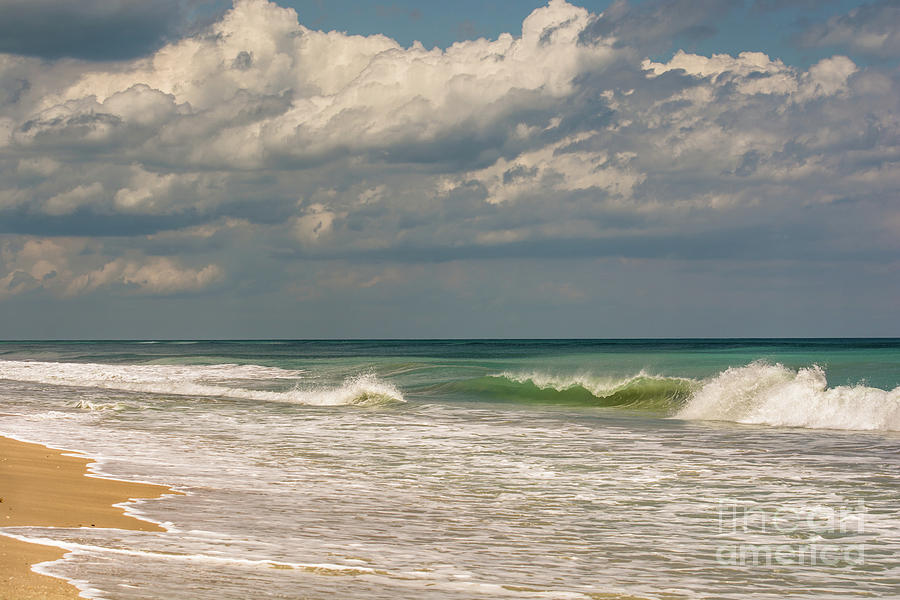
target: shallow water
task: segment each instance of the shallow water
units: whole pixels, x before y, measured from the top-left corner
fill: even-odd
[[[100,470],[118,477],[171,484],[189,494],[140,504],[138,512],[169,527],[168,533],[10,528],[4,532],[53,542],[73,550],[69,558],[46,567],[49,572],[81,580],[96,598],[348,598],[587,598],[619,593],[648,598],[804,598],[891,597],[900,589],[900,501],[900,340],[724,341],[648,341],[632,342],[577,341],[82,343],[0,344],[0,413],[0,433],[101,456]]]

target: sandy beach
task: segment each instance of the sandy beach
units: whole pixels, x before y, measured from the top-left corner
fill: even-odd
[[[24,526],[81,527],[115,528],[148,531],[163,531],[158,525],[126,515],[122,509],[112,505],[132,499],[157,497],[173,491],[163,486],[134,483],[88,476],[87,465],[93,462],[87,458],[63,455],[63,452],[40,445],[0,437],[0,527]],[[32,564],[60,559],[66,552],[60,548],[24,543],[0,534],[0,600],[61,599],[79,598],[78,589],[63,580],[38,574],[31,570]]]

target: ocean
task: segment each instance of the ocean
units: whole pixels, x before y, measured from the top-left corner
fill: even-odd
[[[96,472],[117,478],[171,485],[185,494],[129,505],[127,511],[165,525],[167,532],[15,527],[3,532],[69,549],[67,559],[40,567],[43,571],[68,578],[93,598],[126,599],[363,598],[367,599],[610,598],[900,598],[900,340],[894,339],[747,340],[267,341],[0,342],[0,434],[97,456]]]

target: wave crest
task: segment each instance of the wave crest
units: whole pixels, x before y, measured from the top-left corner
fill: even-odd
[[[696,391],[676,416],[685,419],[734,421],[741,423],[824,429],[873,430],[900,431],[900,387],[888,391],[861,385],[828,388],[824,370],[817,365],[794,371],[782,365],[758,361],[745,366],[729,368],[708,380]]]
[[[592,406],[602,406],[672,411],[689,396],[693,383],[690,379],[651,375],[643,371],[631,376],[622,378],[602,377],[587,374],[557,375],[533,371],[529,372],[505,372],[463,383],[467,390],[494,397],[531,402]]]

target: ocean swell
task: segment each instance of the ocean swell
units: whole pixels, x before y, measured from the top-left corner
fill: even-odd
[[[623,378],[601,377],[586,374],[556,375],[533,371],[529,372],[506,372],[458,383],[456,388],[496,399],[526,402],[589,406],[602,406],[641,409],[670,412],[679,406],[690,394],[693,384],[690,379],[650,375],[642,371],[635,375]]]

